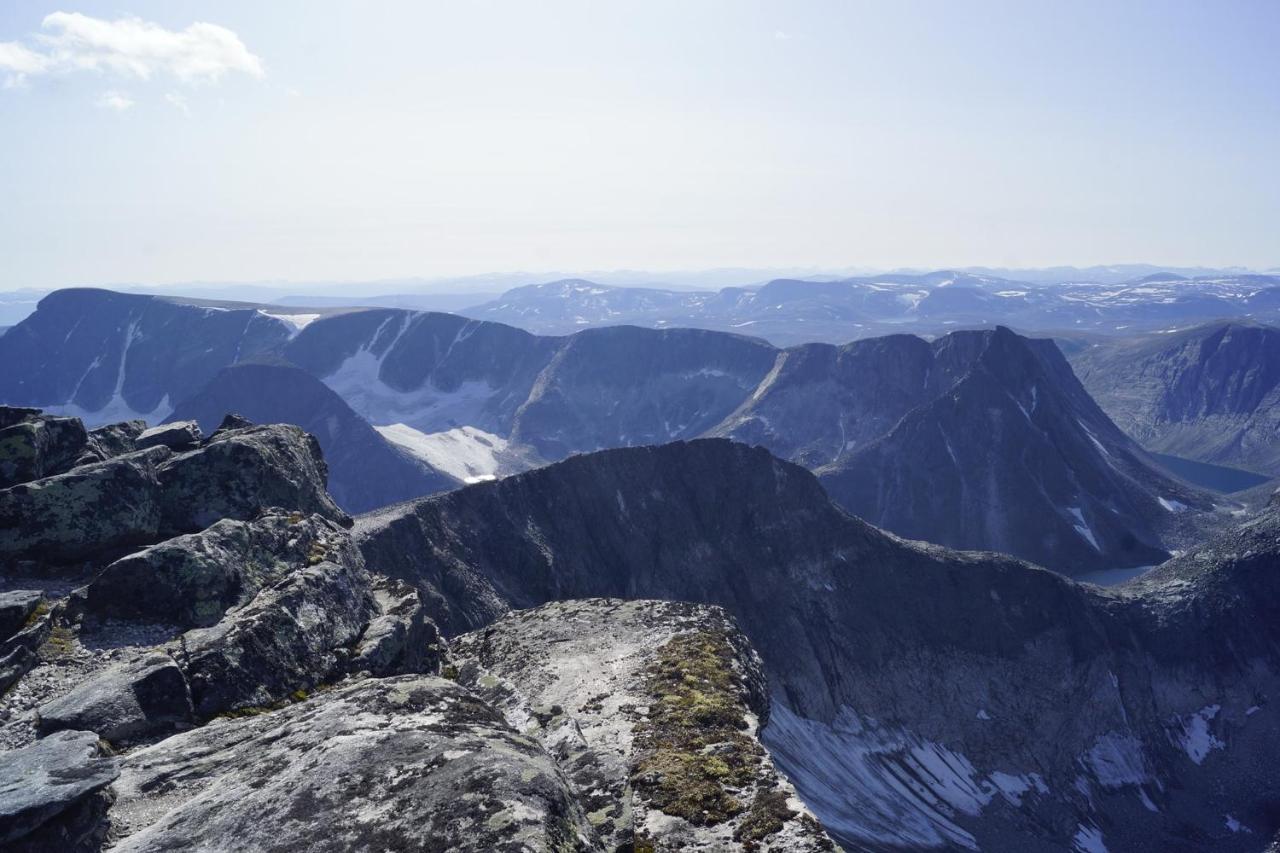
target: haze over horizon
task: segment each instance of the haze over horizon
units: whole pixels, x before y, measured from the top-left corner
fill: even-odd
[[[385,4],[374,14],[351,3],[139,3],[26,4],[0,9],[0,150],[2,289],[130,282],[368,281],[465,276],[500,270],[848,269],[1087,266],[1128,259],[1182,266],[1274,268],[1280,185],[1273,149],[1280,130],[1280,6],[1263,2],[1234,3],[1232,15],[1195,3],[1074,4],[1069,7],[980,4],[707,3],[703,4]]]

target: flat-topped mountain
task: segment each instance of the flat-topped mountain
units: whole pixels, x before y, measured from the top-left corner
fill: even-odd
[[[1185,331],[1086,347],[1073,355],[1072,364],[1084,385],[1118,425],[1149,450],[1211,463],[1238,467],[1274,476],[1280,472],[1280,328],[1249,322],[1214,323]]]
[[[761,654],[775,699],[763,741],[824,825],[854,849],[1071,849],[1252,850],[1273,831],[1278,724],[1270,703],[1280,672],[1280,619],[1275,610],[1280,524],[1273,513],[1184,556],[1141,583],[1106,591],[1075,583],[1017,560],[904,542],[846,514],[831,503],[812,474],[757,449],[717,439],[579,455],[544,468],[357,518],[355,537],[367,562],[417,587],[446,635],[478,630],[512,609],[583,596],[632,596],[716,603],[730,612]]]

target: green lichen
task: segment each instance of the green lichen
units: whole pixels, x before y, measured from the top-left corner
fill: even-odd
[[[742,732],[747,728],[742,699],[742,680],[733,667],[734,652],[722,636],[712,632],[696,632],[675,637],[657,651],[657,660],[645,671],[645,690],[652,698],[648,716],[637,723],[635,733],[639,756],[633,768],[632,783],[658,810],[702,826],[719,824],[743,812],[746,807],[734,794],[752,782],[763,753],[758,744]]]
[[[459,670],[455,665],[449,664],[442,667],[440,674],[442,678],[453,681],[457,680],[459,676]]]
[[[733,836],[748,850],[754,849],[757,843],[783,829],[787,821],[798,814],[787,806],[787,795],[780,790],[758,791],[746,815]]]
[[[41,599],[36,606],[28,616],[22,627],[24,630],[32,626],[40,619],[50,612],[50,606],[46,600]]]

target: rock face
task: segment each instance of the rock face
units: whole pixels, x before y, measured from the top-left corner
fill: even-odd
[[[1103,342],[1084,348],[1072,357],[1072,365],[1088,390],[1113,420],[1147,449],[1199,461],[1239,467],[1273,476],[1280,475],[1280,340],[1280,328],[1238,321],[1203,326],[1172,334],[1162,334],[1115,342]]]
[[[318,440],[329,470],[329,490],[336,503],[348,512],[360,512],[457,487],[458,481],[411,456],[382,437],[338,395],[313,376],[297,368],[284,365],[248,364],[223,369],[202,389],[178,405],[171,417],[196,420],[206,431],[213,431],[227,412],[236,412],[257,423],[295,423]]]
[[[589,454],[495,483],[482,484],[357,519],[356,536],[368,562],[417,586],[447,636],[483,628],[513,608],[590,595],[677,599],[721,605],[731,613],[762,655],[775,699],[763,741],[826,828],[850,845],[1000,849],[1065,849],[1100,838],[1110,849],[1242,849],[1273,831],[1277,721],[1265,700],[1280,687],[1275,583],[1280,537],[1267,528],[1247,541],[1234,539],[1182,557],[1177,574],[1136,587],[1106,592],[997,555],[959,553],[890,537],[833,507],[812,475],[763,452],[719,440]],[[1224,813],[1255,834],[1230,831]],[[1213,582],[1185,577],[1193,568]]]
[[[490,850],[585,851],[602,849],[568,781],[535,740],[516,733],[499,714],[455,684],[435,677],[406,676],[362,681],[271,714],[215,723],[131,754],[125,759],[112,819],[122,837],[113,850],[136,853],[179,849],[285,851]]]
[[[179,536],[130,554],[110,564],[86,589],[86,607],[98,617],[164,622],[186,628],[211,626],[220,620],[229,608],[246,604],[260,591],[330,552],[343,552],[348,546],[340,527],[323,517],[275,509],[251,521],[222,520],[198,533]]]
[[[105,813],[112,800],[107,788],[120,774],[115,759],[99,757],[98,736],[88,732],[61,732],[27,747],[0,753],[0,844],[14,853],[54,853],[61,850],[70,853],[88,853],[99,849],[106,835],[107,825]]]
[[[22,409],[6,409],[0,416],[0,489],[63,472],[73,465],[88,443],[88,437],[81,422],[72,418],[57,418],[40,415],[36,410]]]
[[[454,649],[460,680],[548,749],[584,799],[584,808],[606,849],[703,850],[747,849],[790,851],[835,849],[799,802],[756,739],[758,727],[767,719],[768,699],[760,662],[745,638],[720,609],[684,603],[590,599],[551,604],[510,614],[484,629],[457,639]]]

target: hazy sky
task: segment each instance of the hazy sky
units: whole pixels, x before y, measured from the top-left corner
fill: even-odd
[[[136,281],[374,278],[453,275],[499,270],[680,269],[726,266],[903,266],[1092,264],[1130,261],[1272,267],[1280,260],[1280,2],[877,2],[546,2],[112,2],[0,5],[0,287]]]

